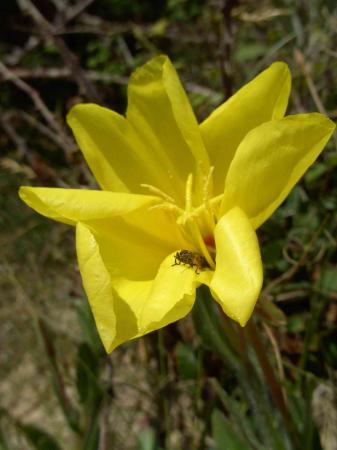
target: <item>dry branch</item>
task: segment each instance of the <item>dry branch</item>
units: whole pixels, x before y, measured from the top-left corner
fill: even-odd
[[[50,127],[57,133],[62,141],[62,145],[64,149],[71,153],[77,148],[62,126],[55,120],[54,116],[43,101],[40,96],[38,92],[32,87],[24,81],[18,77],[11,71],[0,61],[0,74],[2,74],[5,79],[10,81],[29,96],[34,104],[36,108],[41,114],[44,118]]]
[[[46,39],[52,42],[59,51],[60,54],[64,61],[65,65],[69,68],[72,73],[74,78],[77,82],[81,92],[84,95],[91,101],[100,103],[102,102],[96,88],[86,76],[79,63],[78,59],[74,53],[70,50],[61,37],[57,35],[53,25],[46,20],[45,18],[30,0],[18,0],[18,3],[23,12],[25,12],[30,15],[40,31],[42,35],[44,35]]]

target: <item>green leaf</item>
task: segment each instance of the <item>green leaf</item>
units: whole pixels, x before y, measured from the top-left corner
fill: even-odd
[[[79,301],[75,303],[79,322],[81,328],[86,341],[90,346],[94,353],[104,355],[105,353],[99,337],[97,331],[94,319],[87,300],[83,299],[79,299]]]
[[[293,216],[298,213],[304,200],[303,189],[301,186],[295,186],[286,199],[281,210],[283,214],[284,217]]]
[[[281,309],[278,308],[273,302],[266,298],[261,296],[259,300],[258,305],[264,317],[274,325],[283,325],[287,323],[287,318]]]
[[[76,406],[74,405],[65,389],[65,384],[63,375],[59,367],[59,363],[55,346],[54,332],[50,328],[45,321],[40,318],[36,322],[36,329],[48,362],[53,389],[57,399],[61,407],[63,413],[68,423],[73,430],[78,433],[80,432],[79,416],[79,412]]]
[[[89,421],[89,425],[87,426],[86,433],[84,439],[84,441],[82,445],[81,450],[98,450],[100,431],[99,422],[100,410],[99,405],[97,405],[94,410],[91,416]]]
[[[337,329],[335,325],[334,327],[325,334],[322,339],[320,344],[321,352],[327,365],[336,370],[337,370]]]
[[[27,439],[34,448],[38,450],[61,450],[61,448],[53,437],[48,433],[42,430],[34,425],[23,425],[19,427]]]
[[[325,164],[318,162],[316,162],[308,171],[305,176],[305,182],[309,184],[314,182],[318,180],[327,172],[328,168]]]
[[[7,446],[7,441],[3,432],[1,424],[0,425],[0,450],[10,450],[8,444]]]
[[[325,291],[330,291],[337,292],[337,269],[335,268],[325,267],[327,268],[322,269],[319,281],[318,283],[321,289]]]
[[[265,448],[258,439],[256,433],[256,426],[253,422],[258,420],[252,409],[248,415],[249,407],[243,400],[241,396],[237,399],[234,392],[227,393],[216,379],[212,379],[212,384],[215,391],[225,410],[228,412],[231,422],[236,424],[236,431],[239,427],[242,435],[251,444],[252,448],[257,448],[261,450]],[[259,428],[258,423],[257,426]]]
[[[232,367],[238,368],[238,360],[224,332],[224,328],[220,320],[220,316],[216,308],[215,302],[212,298],[208,288],[202,286],[197,289],[197,297],[192,311],[192,315],[195,327],[198,334],[201,338],[205,346],[206,346],[217,353],[225,359],[228,363],[232,364]]]
[[[261,56],[265,55],[265,54],[268,49],[267,45],[259,43],[253,43],[251,44],[244,44],[240,46],[238,50],[235,54],[235,60],[239,62],[243,62],[257,59]]]
[[[100,389],[98,377],[99,372],[99,368],[100,362],[98,357],[92,351],[90,346],[86,343],[81,343],[78,349],[76,369],[76,385],[79,397],[81,403],[88,403],[100,394]]]
[[[290,316],[287,322],[287,329],[288,331],[293,333],[297,333],[301,332],[305,330],[305,317],[303,316],[295,316],[295,315],[291,317]]]
[[[216,450],[251,450],[250,446],[244,442],[242,438],[237,435],[233,430],[232,426],[228,420],[220,410],[215,409],[212,414],[212,430],[213,438],[215,442],[216,446]]]
[[[181,379],[195,379],[198,374],[198,362],[196,357],[195,352],[191,346],[183,343],[179,343],[176,349],[176,357],[179,374]]]
[[[263,252],[263,260],[266,267],[267,264],[270,268],[271,267],[277,266],[279,260],[283,258],[282,254],[282,250],[284,246],[284,241],[281,239],[273,239],[272,241],[268,242],[264,245],[262,250]]]
[[[156,450],[157,446],[156,441],[156,434],[153,428],[149,427],[141,432],[140,433],[138,437],[138,450]]]

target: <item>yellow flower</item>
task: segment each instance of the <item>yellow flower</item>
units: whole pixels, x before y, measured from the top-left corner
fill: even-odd
[[[21,187],[20,192],[21,199],[41,214],[56,220],[76,226],[76,240],[78,260],[84,286],[105,348],[109,352],[121,343],[162,327],[185,316],[193,306],[196,288],[202,283],[208,285],[213,296],[227,315],[244,326],[251,315],[261,289],[263,274],[258,242],[255,231],[277,208],[308,167],[314,162],[334,130],[334,124],[321,114],[313,113],[284,117],[290,90],[290,75],[286,64],[279,62],[274,63],[213,112],[202,124],[198,124],[175,70],[167,57],[161,55],[151,60],[132,75],[128,88],[128,107],[125,117],[105,108],[92,104],[77,105],[69,113],[68,122],[85,157],[103,191]],[[177,255],[182,250],[188,251]]]

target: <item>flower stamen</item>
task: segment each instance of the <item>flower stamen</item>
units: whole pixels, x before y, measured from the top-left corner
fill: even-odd
[[[205,179],[203,190],[203,204],[196,208],[193,207],[193,174],[191,173],[187,176],[185,191],[185,202],[184,209],[180,208],[172,197],[153,185],[145,184],[141,184],[141,187],[147,188],[150,192],[162,198],[164,202],[150,207],[151,210],[160,209],[176,214],[176,223],[181,226],[187,239],[192,241],[196,249],[200,251],[206,260],[208,265],[213,269],[215,268],[215,263],[206,245],[200,230],[200,224],[206,221],[212,233],[215,226],[213,203],[211,198],[212,178],[214,167],[211,167],[209,172]]]
[[[213,269],[215,268],[215,264],[212,258],[204,241],[199,228],[195,222],[196,221],[192,221],[190,224],[198,243],[199,247],[202,252],[202,253],[210,267]]]
[[[192,197],[193,179],[193,175],[191,172],[188,176],[186,183],[185,196],[185,212],[188,214],[192,212],[193,205],[192,202]]]
[[[195,242],[201,251],[207,262],[211,268],[215,267],[214,261],[210,255],[202,237],[199,227],[196,221],[197,215],[196,217],[195,212],[193,209],[193,200],[192,202],[193,194],[193,175],[191,172],[188,176],[186,183],[185,198],[185,211],[183,216],[179,217],[177,222],[185,226],[189,227]]]
[[[164,210],[177,213],[178,216],[182,216],[180,215],[184,214],[184,210],[183,210],[176,205],[169,202],[163,202],[159,204],[149,207],[149,210],[161,209]]]
[[[175,200],[170,196],[158,188],[152,185],[141,183],[143,184],[140,184],[141,187],[146,188],[151,192],[161,197],[169,203],[176,204]]]
[[[212,192],[212,179],[214,171],[214,166],[211,166],[208,174],[206,178],[205,177],[205,182],[203,188],[203,203],[208,214],[207,215],[207,219],[209,223],[211,230],[213,230],[216,224],[214,218],[215,215],[210,201]]]

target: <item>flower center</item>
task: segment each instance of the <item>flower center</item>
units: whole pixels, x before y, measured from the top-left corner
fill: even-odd
[[[186,238],[189,240],[196,251],[202,254],[211,268],[215,267],[214,257],[215,253],[213,231],[216,224],[218,211],[222,195],[212,198],[212,179],[214,167],[211,167],[209,173],[204,179],[202,197],[202,203],[196,207],[193,205],[193,173],[188,175],[185,187],[185,201],[184,208],[179,207],[174,199],[164,192],[154,186],[146,184],[141,184],[141,186],[148,189],[154,194],[162,198],[163,202],[158,205],[153,206],[150,208],[161,208],[171,213],[175,214],[177,224],[181,227]]]

